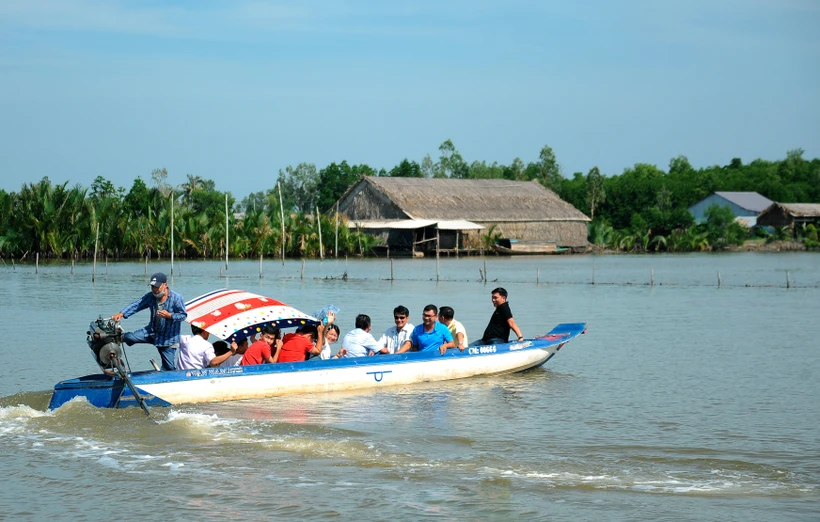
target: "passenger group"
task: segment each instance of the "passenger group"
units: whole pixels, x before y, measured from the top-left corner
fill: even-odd
[[[147,326],[135,332],[126,333],[124,337],[126,344],[147,343],[155,345],[162,360],[162,370],[255,365],[305,361],[312,357],[325,360],[331,358],[331,346],[340,338],[340,330],[335,321],[335,314],[331,311],[324,322],[317,325],[305,325],[283,336],[278,328],[268,326],[262,327],[257,340],[256,336],[232,342],[229,346],[225,341],[208,342],[209,333],[195,326],[191,326],[192,335],[180,335],[180,324],[187,316],[182,298],[168,288],[166,274],[158,273],[152,276],[150,292],[112,317],[115,321],[128,317],[145,308],[150,308],[152,319]],[[508,343],[511,330],[520,342],[524,339],[513,317],[507,298],[506,289],[498,287],[492,291],[491,296],[494,311],[482,337],[470,344],[465,327],[455,317],[454,308],[447,306],[438,307],[432,304],[425,306],[422,313],[422,323],[414,327],[409,321],[409,309],[401,305],[393,309],[394,325],[388,328],[377,341],[371,333],[371,318],[363,313],[356,316],[353,329],[345,335],[335,358],[351,358],[418,351],[438,350],[443,356],[449,348],[464,351],[467,346]]]

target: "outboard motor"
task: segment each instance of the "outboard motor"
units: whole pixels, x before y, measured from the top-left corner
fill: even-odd
[[[122,360],[123,349],[122,345],[124,332],[119,322],[112,319],[103,319],[101,315],[97,320],[91,323],[87,332],[87,342],[104,372],[112,377],[121,379],[129,388],[140,406],[149,417],[151,415],[143,397],[134,385]]]
[[[106,368],[112,368],[116,366],[115,359],[119,359],[122,355],[123,330],[118,322],[111,319],[104,319],[100,316],[96,321],[92,322],[89,327],[87,341],[89,346],[94,353],[100,365]]]

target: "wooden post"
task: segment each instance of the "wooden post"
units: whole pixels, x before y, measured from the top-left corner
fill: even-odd
[[[99,223],[97,223],[96,229],[95,242],[95,246],[93,259],[92,272],[92,282],[95,282],[96,268],[97,252],[98,248],[99,228]]]
[[[259,260],[259,278],[262,279],[263,277],[262,265],[263,259],[263,254],[260,253]]]
[[[303,257],[301,265],[300,281],[304,279],[304,277],[305,259]]]
[[[225,271],[227,272],[228,268],[229,250],[229,225],[228,202],[228,195],[226,192],[225,197],[225,222],[226,226],[225,237],[226,242],[225,245]]]
[[[484,259],[483,264],[484,269],[483,270],[483,277],[485,284],[488,280],[487,270],[486,263],[486,259]]]
[[[654,286],[654,269],[651,269],[650,278],[650,286]]]
[[[540,268],[537,268],[536,280],[536,284],[540,284]]]
[[[318,210],[318,207],[315,207],[316,217],[318,224],[318,228],[320,248],[320,260],[324,260],[323,247],[321,228],[321,223],[320,214]]]
[[[334,257],[338,259],[338,248],[339,226],[339,204],[337,200],[336,211],[336,221],[335,240],[335,244]]]
[[[171,242],[171,260],[170,275],[173,276],[174,274],[174,220],[174,207],[175,207],[174,203],[175,195],[174,190],[172,190],[171,201]]]
[[[440,244],[440,234],[438,228],[436,230],[436,281],[438,282],[440,278],[439,267]]]
[[[39,272],[39,251],[38,253],[37,251],[36,256],[35,273],[38,274]]]
[[[280,206],[280,210],[282,230],[282,249],[281,253],[282,265],[285,266],[285,239],[286,241],[285,232],[285,228],[283,206],[283,202],[280,182],[277,182],[278,191],[279,191]]]
[[[108,275],[108,252],[106,252],[105,261],[105,272],[106,278]]]
[[[786,288],[789,289],[790,287],[790,272],[788,271],[786,271]]]
[[[394,272],[393,259],[390,259],[390,280],[393,281],[394,279]]]
[[[717,274],[717,283],[719,289],[721,286],[721,278],[720,271],[718,271]]]
[[[74,275],[75,264],[75,260],[72,253],[71,264],[71,275]]]

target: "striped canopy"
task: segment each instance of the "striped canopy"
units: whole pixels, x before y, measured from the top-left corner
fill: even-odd
[[[320,323],[317,319],[276,300],[241,290],[218,290],[200,296],[186,302],[187,322],[229,342],[243,339],[260,332],[262,327],[270,325],[280,329]]]

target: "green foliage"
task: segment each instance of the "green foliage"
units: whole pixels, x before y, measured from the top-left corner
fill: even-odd
[[[496,232],[497,225],[493,224],[487,229],[487,233],[481,235],[482,246],[485,251],[490,252],[493,250],[493,246],[502,236],[500,232]]]
[[[548,145],[541,148],[537,160],[527,163],[516,157],[509,165],[465,160],[449,139],[439,146],[439,162],[427,155],[418,163],[406,158],[390,170],[380,169],[378,174],[405,177],[444,177],[482,179],[537,180],[593,219],[589,226],[589,241],[597,248],[632,252],[693,251],[729,248],[743,242],[748,232],[723,209],[712,210],[705,225],[695,226],[688,207],[715,191],[755,191],[775,201],[820,203],[820,159],[806,159],[801,149],[790,150],[780,161],[732,159],[728,165],[695,169],[684,155],[670,159],[667,173],[654,166],[640,163],[618,175],[606,176],[594,167],[585,175],[578,171],[569,179],[563,177],[554,151]],[[189,173],[181,184],[173,184],[166,168],[153,169],[149,185],[138,177],[127,191],[99,175],[88,189],[53,183],[47,178],[23,185],[19,192],[0,192],[0,256],[24,257],[36,253],[47,257],[92,256],[96,229],[99,224],[101,251],[112,256],[167,255],[173,231],[177,256],[212,258],[224,256],[225,218],[225,192],[217,191],[214,181]],[[324,256],[336,255],[335,202],[363,175],[377,175],[376,169],[343,161],[319,169],[307,162],[279,171],[284,205],[280,205],[278,188],[273,180],[235,205],[233,196],[228,194],[231,256],[280,256],[284,246],[286,256],[319,256],[319,219]],[[339,226],[339,255],[368,255],[373,246],[369,235]],[[817,229],[813,224],[774,230],[767,240],[800,240],[808,248],[817,248]],[[500,235],[491,229],[480,238],[487,249]],[[175,215],[172,232],[171,207],[173,202]]]
[[[742,244],[748,235],[747,230],[741,225],[735,221],[733,212],[729,207],[714,204],[705,209],[704,216],[706,217],[705,230],[708,239],[713,249],[721,249],[734,245],[738,245]]]

